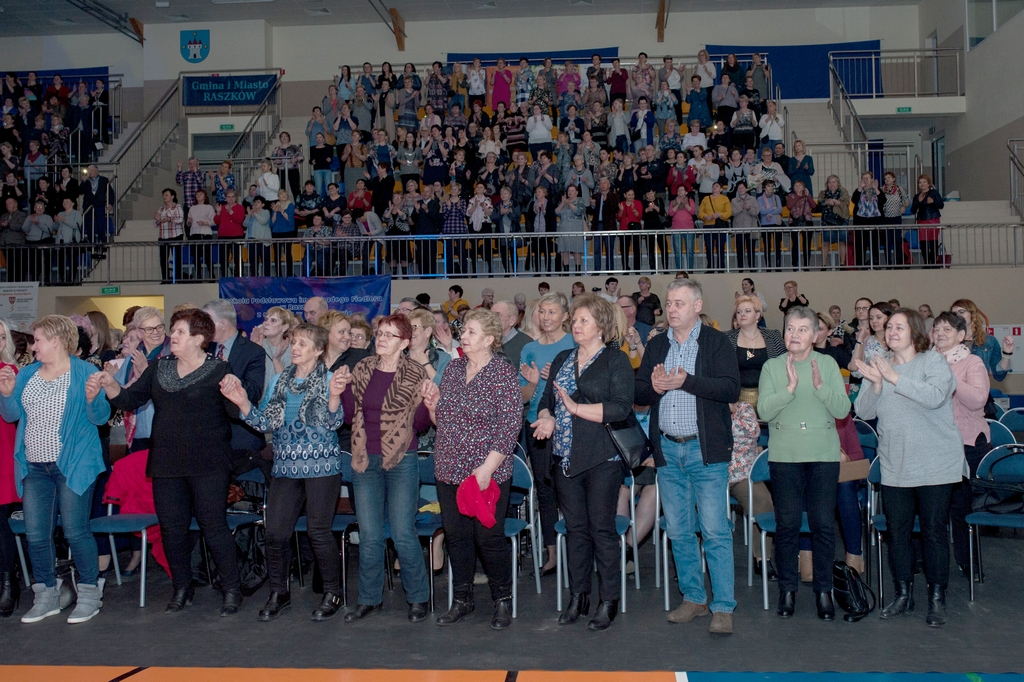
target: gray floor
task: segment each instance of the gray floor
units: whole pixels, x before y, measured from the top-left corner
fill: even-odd
[[[293,588],[293,608],[272,624],[257,623],[256,614],[268,595],[266,587],[245,603],[238,617],[219,618],[220,595],[208,588],[199,588],[194,606],[175,616],[162,614],[170,589],[168,578],[157,567],[148,580],[150,603],[145,609],[138,608],[138,582],[107,588],[102,614],[88,623],[71,627],[56,616],[34,625],[23,625],[14,618],[0,622],[3,664],[358,668],[556,670],[788,671],[1024,672],[1024,590],[1023,541],[1005,532],[999,537],[984,537],[986,583],[978,586],[976,603],[968,602],[967,580],[954,570],[949,589],[949,625],[937,630],[924,626],[924,585],[917,585],[918,610],[907,618],[883,623],[873,614],[860,623],[820,622],[815,615],[808,585],[798,595],[796,617],[784,622],[773,613],[777,587],[770,583],[771,611],[762,611],[760,586],[746,587],[746,550],[739,536],[736,543],[738,609],[735,615],[735,634],[730,637],[708,635],[706,617],[686,626],[666,623],[661,590],[653,585],[653,552],[649,544],[642,549],[642,590],[629,589],[628,608],[605,633],[588,633],[583,622],[572,627],[558,627],[553,577],[543,579],[544,594],[537,596],[530,576],[522,577],[518,619],[509,631],[498,633],[489,629],[490,604],[483,598],[474,619],[450,628],[408,623],[400,585],[385,595],[386,612],[349,626],[339,617],[327,623],[312,623],[307,616],[320,600],[308,589]],[[446,602],[446,577],[436,579],[440,602]],[[673,607],[681,601],[676,589],[672,591]],[[20,612],[26,611],[31,598],[24,598]],[[349,569],[355,574],[355,556]],[[486,586],[477,593],[486,597]]]

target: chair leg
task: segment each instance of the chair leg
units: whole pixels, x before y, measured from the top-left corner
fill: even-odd
[[[876,530],[875,535],[877,557],[878,579],[879,603],[880,605],[884,605],[883,569],[883,551],[881,533]]]
[[[541,594],[540,563],[540,546],[538,543],[538,539],[535,524],[531,523],[530,528],[530,533],[532,553],[533,564],[536,587],[537,594]]]
[[[638,546],[636,537],[637,535],[635,523],[631,521],[631,526],[633,530],[632,537],[632,545],[634,560],[634,566],[635,588],[636,590],[640,590],[640,580],[639,557]],[[625,563],[623,566],[623,570],[625,570]],[[625,573],[623,573],[623,577],[625,578]]]
[[[340,561],[341,583],[343,607],[347,607],[347,551],[348,535],[347,530],[341,532],[341,542],[339,543],[340,551]]]
[[[656,589],[661,587],[661,556],[659,519],[656,519],[652,531],[652,538],[655,556],[655,585]]]
[[[434,564],[433,549],[436,533],[428,538],[429,564],[428,584],[429,590],[430,613],[434,613]]]
[[[662,547],[661,551],[662,559],[662,569],[664,577],[663,585],[664,589],[664,605],[665,611],[670,611],[670,597],[669,586],[670,580],[668,570],[668,555],[669,557],[668,546],[669,540],[667,532],[662,535]]]
[[[119,562],[115,545],[115,539],[113,534],[108,534],[108,540],[111,552],[111,558],[115,571],[116,583],[118,586],[122,586],[121,570],[120,572]]]
[[[517,534],[514,539],[512,545],[512,550],[513,554],[512,561],[513,564],[512,569],[512,617],[517,618],[518,579],[519,563],[519,535]]]
[[[981,547],[980,534],[977,529],[979,527],[975,526],[975,538],[977,549],[978,562],[979,578],[979,582],[984,582],[984,576]],[[972,584],[973,586],[973,579]]]
[[[972,525],[968,525],[969,537],[969,560],[970,566],[969,573],[970,595],[970,600],[972,603],[975,599],[974,578],[974,531],[975,527]]]
[[[142,549],[141,562],[140,585],[140,608],[144,608],[146,600],[147,557],[149,549],[148,542],[148,537],[147,528],[142,528]],[[112,549],[113,552],[113,544]]]
[[[23,574],[23,579],[26,587],[31,587],[31,580],[23,547],[20,534],[15,536],[17,550]]]
[[[627,592],[626,583],[627,583],[625,570],[626,560],[626,544],[624,536],[620,536],[620,574],[622,575],[622,579],[620,582],[620,613],[626,613],[626,606]]]
[[[556,574],[557,592],[556,607],[559,612],[561,612],[563,607],[562,604],[562,555],[561,548],[563,535],[557,533],[556,538]]]
[[[748,587],[752,587],[753,581],[753,541],[747,544],[748,566]],[[745,529],[749,529],[752,537],[753,529],[753,525],[752,516],[749,520],[745,515],[745,521],[744,525]],[[763,564],[762,568],[763,572],[765,568]]]
[[[454,582],[453,575],[453,571],[451,563],[451,558],[449,555],[448,560],[448,607],[449,611],[452,607],[453,601],[453,588]]]
[[[767,564],[762,564],[762,581],[763,603],[763,607],[766,612],[769,608],[768,583],[768,575]],[[766,539],[767,533],[762,529],[760,536],[760,541],[762,553],[762,561],[764,562],[767,555],[766,550]]]

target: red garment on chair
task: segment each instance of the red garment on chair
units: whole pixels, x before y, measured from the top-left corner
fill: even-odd
[[[8,423],[0,418],[0,506],[21,501],[17,493],[15,477],[14,455],[17,423]],[[17,373],[18,367],[4,363],[0,363],[0,368],[10,366]]]
[[[152,480],[145,475],[148,456],[148,450],[141,450],[130,454],[115,463],[105,490],[104,503],[119,505],[121,513],[144,514],[156,514],[152,488]],[[162,544],[159,525],[147,527],[147,539],[152,545],[153,558],[170,575],[169,565]]]
[[[492,479],[487,489],[481,491],[476,477],[471,475],[464,480],[457,490],[456,497],[459,510],[464,515],[477,518],[484,527],[493,528],[497,521],[495,517],[497,503],[500,496],[500,490],[497,484]]]

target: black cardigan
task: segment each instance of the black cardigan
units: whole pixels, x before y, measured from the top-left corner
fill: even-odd
[[[573,416],[573,441],[568,476],[576,476],[619,455],[604,425],[625,420],[631,412],[634,399],[634,374],[627,355],[615,347],[608,347],[578,376],[577,389],[570,397],[580,404],[602,404],[604,421],[599,423]],[[564,350],[557,355],[551,365],[549,376],[538,410],[547,409],[553,416],[556,397],[553,389],[555,377],[573,350]]]
[[[681,389],[696,396],[698,436],[705,465],[730,461],[733,447],[731,415],[728,404],[738,400],[740,389],[739,370],[735,352],[724,333],[702,324],[698,337],[698,351],[694,373],[687,376]],[[648,343],[641,365],[636,374],[635,402],[639,405],[651,405],[649,435],[653,447],[656,465],[660,467],[666,464],[661,447],[659,417],[661,395],[654,390],[651,379],[654,367],[665,362],[670,346],[669,334],[673,333],[671,329],[667,333],[657,335]]]

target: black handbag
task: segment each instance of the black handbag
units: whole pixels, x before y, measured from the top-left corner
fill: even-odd
[[[977,477],[970,479],[969,483],[972,496],[972,511],[996,514],[1017,514],[1024,513],[1024,484],[1016,482],[1004,481],[996,481],[991,469],[1002,460],[1007,458],[1021,455],[1024,451],[1024,446],[1018,445],[1010,445],[1002,453],[991,460],[987,477],[983,478]]]
[[[650,441],[633,413],[630,413],[625,420],[611,423],[605,423],[605,427],[616,449],[627,467],[632,470],[638,468],[651,456],[652,452]]]
[[[845,611],[844,620],[848,622],[857,622],[872,612],[877,607],[877,600],[872,590],[863,580],[857,570],[851,567],[842,561],[835,561],[833,565],[833,593],[837,604]],[[869,594],[871,599],[869,604],[868,598]]]

